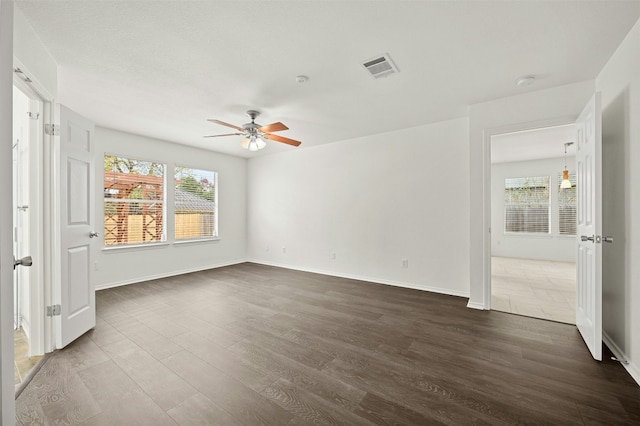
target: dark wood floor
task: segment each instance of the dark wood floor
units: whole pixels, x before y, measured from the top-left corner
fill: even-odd
[[[92,424],[115,425],[207,424],[282,425],[321,424],[359,425],[574,424],[640,424],[640,389],[621,366],[605,357],[603,362],[593,361],[574,326],[496,312],[477,311],[466,308],[467,299],[246,263],[238,265],[97,292],[98,324],[94,330],[51,357],[17,401],[18,424]]]

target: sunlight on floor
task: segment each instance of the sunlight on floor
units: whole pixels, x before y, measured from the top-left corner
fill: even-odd
[[[561,322],[575,324],[575,263],[498,257],[492,257],[492,309],[511,313]]]

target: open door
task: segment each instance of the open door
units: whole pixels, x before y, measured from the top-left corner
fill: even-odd
[[[576,305],[576,324],[594,359],[602,360],[602,239],[601,235],[602,225],[602,192],[601,159],[602,147],[600,94],[598,91],[586,106],[576,122],[577,206],[577,233],[578,239]]]
[[[58,106],[59,128],[53,131],[59,134],[59,162],[59,203],[57,210],[59,214],[58,240],[60,245],[59,256],[59,284],[54,294],[54,300],[58,303],[51,306],[49,310],[54,319],[57,349],[62,348],[95,326],[95,297],[92,262],[93,251],[91,246],[97,235],[93,228],[94,204],[94,139],[94,124],[63,106]]]

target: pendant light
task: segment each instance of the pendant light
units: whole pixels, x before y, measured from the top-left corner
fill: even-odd
[[[573,145],[573,142],[568,142],[564,144],[564,160],[565,166],[563,172],[563,177],[562,181],[560,185],[560,189],[567,189],[572,187],[571,181],[569,179],[569,172],[567,167],[567,163],[566,159],[567,155],[567,147]]]

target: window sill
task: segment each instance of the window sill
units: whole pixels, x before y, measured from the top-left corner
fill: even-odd
[[[210,237],[206,238],[196,239],[183,240],[175,241],[173,244],[177,246],[184,245],[188,245],[196,243],[203,243],[220,241],[220,237]]]
[[[127,251],[144,250],[150,248],[159,248],[166,247],[170,245],[168,242],[160,242],[156,243],[138,244],[125,245],[111,246],[101,248],[103,252],[112,252]]]
[[[569,240],[573,240],[577,237],[574,235],[563,235],[555,234],[557,235],[547,234],[525,233],[503,233],[502,235],[506,238],[529,238],[550,239]]]
[[[524,233],[504,233],[503,235],[508,238],[532,238],[549,239],[553,238],[553,235],[549,234],[533,233],[526,233],[522,232]]]

